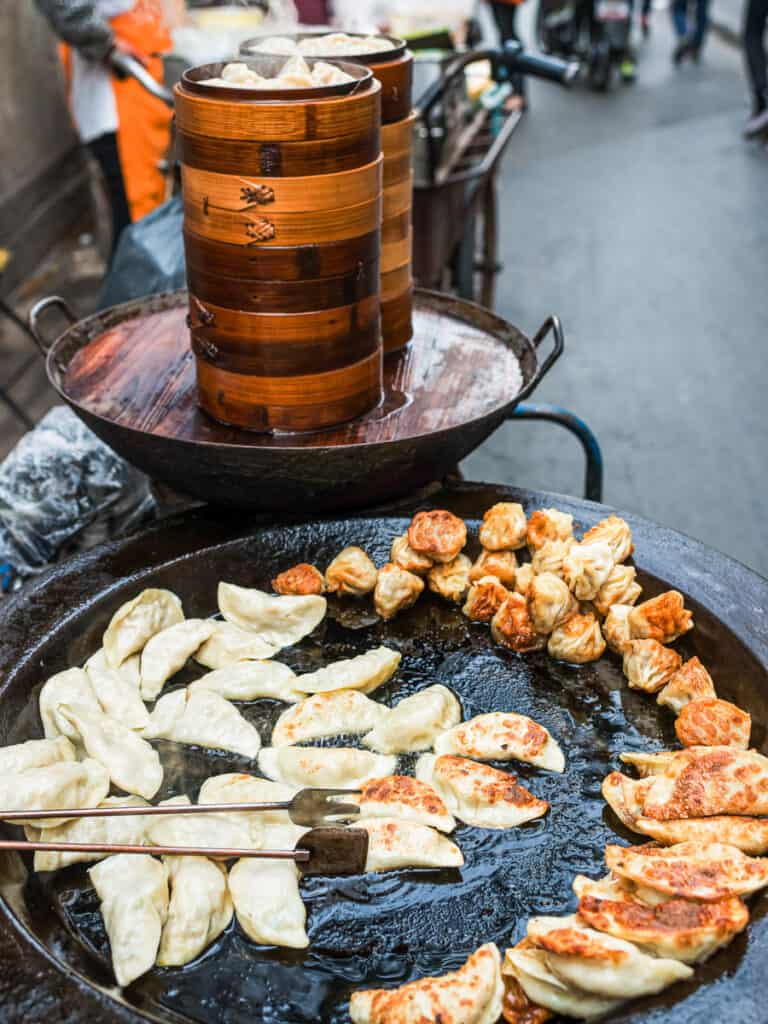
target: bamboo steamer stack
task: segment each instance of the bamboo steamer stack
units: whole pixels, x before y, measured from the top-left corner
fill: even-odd
[[[398,351],[412,338],[413,284],[412,274],[413,128],[415,116],[412,112],[413,57],[403,40],[392,37],[382,37],[390,47],[378,52],[354,54],[345,49],[345,58],[354,60],[370,68],[382,87],[381,111],[382,123],[381,139],[384,162],[384,194],[381,245],[381,310],[384,353]],[[263,36],[248,41],[241,46],[241,54],[247,57],[261,53],[267,37]],[[317,32],[304,32],[282,37],[297,42],[324,35]],[[320,56],[315,46],[311,54],[324,60],[335,59],[332,52]],[[350,38],[365,38],[356,33],[343,33]]]
[[[380,266],[383,171],[380,134],[381,85],[359,64],[336,62],[355,81],[333,86],[268,91],[202,84],[220,75],[223,64],[211,64],[188,70],[174,91],[184,194],[184,235],[190,305],[188,321],[196,364],[199,404],[210,416],[225,424],[257,430],[311,430],[342,422],[370,411],[380,401],[382,373]],[[247,61],[262,77],[275,77],[286,60],[272,56]]]

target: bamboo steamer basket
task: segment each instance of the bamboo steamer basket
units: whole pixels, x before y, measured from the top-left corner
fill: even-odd
[[[353,63],[337,62],[354,80],[343,85],[308,89],[263,90],[205,85],[205,79],[219,77],[224,64],[210,64],[188,70],[174,91],[182,168],[185,249],[189,290],[188,328],[196,365],[199,405],[219,423],[256,430],[318,430],[365,414],[380,402],[382,370],[380,275],[383,172],[380,137],[381,86],[368,69]],[[286,58],[263,56],[247,63],[265,77],[275,77]]]
[[[412,112],[412,90],[413,58],[403,40],[385,36],[391,47],[376,53],[362,53],[348,58],[369,67],[382,86],[382,121],[381,142],[384,159],[383,180],[382,248],[381,252],[382,334],[385,354],[396,351],[406,345],[413,335],[412,318],[413,293],[411,228],[413,184],[412,172],[414,116]],[[269,37],[264,35],[247,41],[241,47],[240,53],[246,57],[265,52],[261,48]],[[327,34],[315,31],[290,34],[286,37],[295,42]],[[334,59],[332,53],[320,59]],[[354,38],[360,33],[344,33]]]

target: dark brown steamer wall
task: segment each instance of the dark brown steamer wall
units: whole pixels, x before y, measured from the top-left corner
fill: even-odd
[[[379,264],[383,177],[380,132],[381,85],[359,64],[339,64],[355,81],[338,86],[270,91],[203,85],[205,79],[220,76],[223,64],[211,64],[188,70],[175,91],[184,193],[184,231],[189,289],[189,326],[196,363],[199,404],[216,421],[253,430],[312,430],[337,424],[369,412],[380,401],[382,367]],[[285,58],[263,56],[248,63],[267,78],[278,74]]]

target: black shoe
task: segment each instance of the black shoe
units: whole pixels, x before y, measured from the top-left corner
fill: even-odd
[[[754,114],[747,123],[744,130],[744,136],[748,139],[758,138],[768,132],[768,109],[764,109]]]
[[[690,45],[687,40],[681,40],[674,49],[672,55],[672,61],[674,65],[679,66],[682,62],[689,52]]]

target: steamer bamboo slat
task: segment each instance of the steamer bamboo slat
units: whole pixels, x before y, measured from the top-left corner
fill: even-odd
[[[385,354],[396,351],[405,345],[413,337],[413,287],[410,287],[398,297],[381,303],[382,333],[386,321],[387,339],[385,346]]]
[[[411,260],[412,246],[412,236],[409,228],[404,238],[394,241],[382,244],[380,269],[382,274],[390,273]]]
[[[411,261],[410,260],[401,267],[388,272],[381,275],[381,299],[382,303],[398,298],[405,292],[410,290],[413,286]]]
[[[410,173],[407,178],[395,184],[389,186],[383,190],[383,222],[407,213],[411,217],[413,189],[413,179]]]
[[[383,124],[381,130],[381,139],[382,149],[386,157],[390,154],[400,153],[406,151],[411,152],[413,147],[413,132],[417,117],[415,113],[411,112],[400,121],[395,123]]]
[[[415,113],[398,122],[382,125],[382,146],[384,154],[384,202],[382,232],[382,334],[385,353],[395,352],[412,338],[412,237],[411,233],[413,190],[412,155]]]

